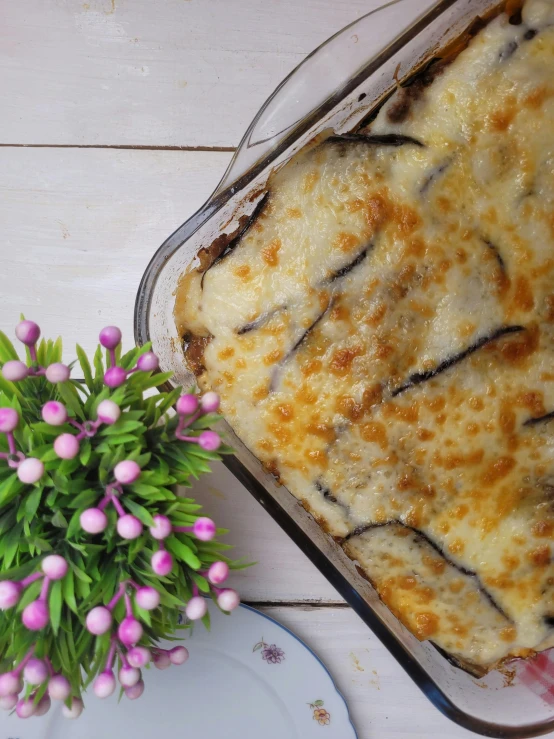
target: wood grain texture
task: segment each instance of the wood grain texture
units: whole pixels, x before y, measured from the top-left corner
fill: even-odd
[[[296,0],[163,0],[158,3],[145,0],[3,0],[0,30],[0,95],[3,101],[0,123],[0,143],[103,145],[122,144],[157,146],[236,146],[250,121],[273,89],[309,52],[342,27],[382,3],[377,0],[302,0],[301,11]]]

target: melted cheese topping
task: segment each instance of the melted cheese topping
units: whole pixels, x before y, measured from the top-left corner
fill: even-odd
[[[179,303],[178,324],[205,338],[199,383],[221,394],[223,414],[244,441],[361,566],[395,614],[421,639],[429,638],[461,661],[486,669],[510,655],[523,655],[551,644],[554,619],[554,571],[551,548],[554,525],[554,385],[554,0],[527,0],[521,25],[511,25],[504,14],[491,21],[428,86],[396,92],[364,133],[368,138],[334,137],[298,155],[269,179],[267,199],[252,226],[207,271],[188,274]]]

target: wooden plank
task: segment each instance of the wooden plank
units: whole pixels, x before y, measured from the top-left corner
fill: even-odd
[[[475,735],[451,722],[435,708],[356,614],[349,608],[276,607],[259,609],[287,627],[315,651],[329,670],[339,690],[345,698],[360,739],[467,739]],[[322,697],[306,694],[306,703]]]
[[[166,237],[200,206],[217,184],[231,155],[227,153],[113,150],[0,148],[0,245],[1,250],[0,291],[2,295],[2,328],[6,330],[18,320],[20,312],[40,323],[47,335],[64,335],[66,360],[74,358],[74,346],[77,341],[90,351],[97,343],[98,332],[104,325],[115,323],[121,326],[128,346],[133,342],[132,316],[136,291],[141,277],[152,255]]]
[[[192,146],[236,146],[254,115],[273,89],[309,52],[340,28],[382,3],[378,0],[303,0],[302,4],[292,0],[165,0],[161,3],[144,0],[7,0],[3,2],[0,29],[0,95],[3,102],[0,124],[0,143],[103,145]]]

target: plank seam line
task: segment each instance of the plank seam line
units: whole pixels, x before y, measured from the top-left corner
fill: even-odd
[[[92,144],[88,145],[58,144],[28,144],[6,143],[0,143],[1,148],[63,149],[104,149],[127,150],[154,151],[176,151],[199,152],[235,152],[237,147],[209,146],[165,146],[131,145],[120,144],[108,145],[98,145]]]

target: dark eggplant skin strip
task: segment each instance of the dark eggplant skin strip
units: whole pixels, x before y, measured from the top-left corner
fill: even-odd
[[[350,272],[365,260],[369,253],[373,245],[371,244],[355,257],[353,261],[344,266],[332,273],[330,277],[325,280],[323,284],[330,284],[341,278]]]
[[[317,491],[320,492],[325,500],[338,506],[344,510],[349,514],[351,509],[345,504],[339,500],[334,496],[329,488],[323,484],[317,479],[314,484]]]
[[[463,567],[459,565],[448,557],[437,543],[421,530],[407,525],[401,521],[396,519],[392,519],[383,523],[370,524],[365,526],[359,527],[350,532],[342,541],[346,541],[354,536],[358,536],[371,529],[391,525],[398,525],[413,532],[416,536],[416,539],[422,540],[441,556],[442,559],[458,571],[465,576],[475,578],[478,588],[487,599],[495,610],[504,618],[510,622],[512,621],[502,608],[484,586],[476,572]]]
[[[437,177],[441,174],[449,167],[452,162],[452,158],[450,158],[437,167],[433,169],[431,173],[425,180],[421,186],[419,192],[423,195],[430,188],[431,184],[435,181]]]
[[[500,328],[493,332],[493,333],[478,340],[471,346],[459,353],[443,361],[433,370],[421,373],[416,373],[410,376],[406,383],[395,389],[391,392],[393,398],[413,387],[434,378],[438,375],[454,366],[485,346],[502,337],[514,333],[524,331],[525,327],[518,325],[513,325]]]
[[[500,51],[498,56],[499,56],[500,61],[505,61],[511,57],[514,54],[518,47],[518,43],[512,40],[505,45]]]
[[[287,306],[284,305],[261,314],[255,319],[239,328],[235,331],[239,335],[243,335],[259,328],[271,319],[276,314],[281,311],[287,310]]]
[[[523,426],[533,426],[538,424],[545,423],[553,419],[554,419],[554,411],[553,411],[539,417],[533,417],[526,420],[523,424]]]
[[[246,234],[261,214],[268,202],[270,194],[270,192],[266,192],[262,199],[258,202],[251,215],[249,216],[244,225],[239,232],[229,243],[222,252],[210,265],[204,272],[201,279],[201,287],[202,289],[205,276],[211,268],[225,259],[239,244],[241,240]]]
[[[423,148],[426,147],[424,143],[410,136],[398,134],[370,134],[366,135],[362,134],[350,133],[351,134],[333,135],[328,138],[325,143],[331,142],[334,143],[361,143],[376,146],[387,146],[398,147],[403,145],[410,144]]]
[[[547,626],[554,628],[554,615],[546,615],[543,620]]]
[[[505,274],[506,268],[505,263],[503,259],[497,246],[485,237],[481,237],[483,242],[494,255],[500,267]]]

